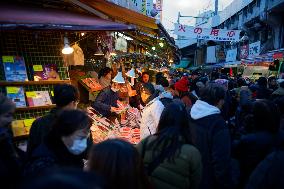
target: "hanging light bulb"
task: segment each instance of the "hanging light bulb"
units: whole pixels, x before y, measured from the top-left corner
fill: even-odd
[[[62,49],[62,53],[65,54],[69,54],[73,53],[74,50],[71,46],[70,48],[69,42],[67,37],[64,37],[64,48]]]

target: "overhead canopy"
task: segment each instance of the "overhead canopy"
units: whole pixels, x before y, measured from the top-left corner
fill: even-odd
[[[135,29],[135,27],[128,25],[114,22],[103,19],[93,16],[85,14],[66,11],[54,9],[47,9],[28,7],[23,7],[8,5],[0,5],[0,28],[3,29],[20,29],[18,28],[26,29],[65,30],[79,30],[83,31],[100,30],[113,31],[124,30],[128,30]]]
[[[116,20],[118,20],[127,23],[136,25],[140,27],[152,29],[150,30],[158,30],[158,26],[155,19],[144,15],[134,11],[128,9],[117,5],[113,3],[109,2],[105,0],[78,0],[81,2],[99,11]]]

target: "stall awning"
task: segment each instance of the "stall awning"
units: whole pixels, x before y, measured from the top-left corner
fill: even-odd
[[[105,0],[78,0],[81,2],[99,11],[116,20],[118,20],[127,23],[136,25],[140,27],[148,28],[154,30],[158,30],[158,26],[155,19],[149,17],[134,11],[128,9],[117,5],[113,3],[109,2]]]
[[[53,9],[45,9],[33,7],[19,7],[8,5],[2,6],[1,4],[0,9],[0,29],[34,29],[57,30],[78,30],[82,31],[103,30],[107,31],[130,30],[135,29],[135,27],[128,25],[114,22],[103,19],[93,16],[85,14],[72,12],[68,11]]]

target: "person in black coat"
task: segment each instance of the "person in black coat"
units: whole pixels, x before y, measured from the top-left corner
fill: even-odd
[[[267,79],[264,77],[260,77],[257,82],[256,91],[256,99],[269,99],[271,97],[272,91],[273,90],[269,90],[267,87]]]
[[[212,189],[233,188],[237,184],[233,180],[233,173],[231,165],[231,143],[230,134],[224,119],[221,114],[221,110],[224,103],[225,95],[225,88],[217,84],[212,83],[207,86],[202,92],[199,99],[192,107],[190,113],[191,118],[190,123],[194,130],[193,131],[195,134],[195,142],[196,146],[200,152],[202,157],[203,170],[202,171],[203,174],[202,179],[200,186],[201,189]]]
[[[16,148],[13,143],[13,134],[11,130],[11,124],[13,120],[13,116],[15,109],[16,108],[14,103],[9,99],[1,94],[0,95],[0,175],[1,185],[6,188],[14,188],[20,179],[22,161],[18,153]]]
[[[78,110],[63,110],[58,116],[51,130],[47,136],[42,144],[35,149],[29,158],[27,163],[25,167],[25,176],[36,176],[51,168],[66,167],[71,167],[83,169],[84,164],[83,162],[83,158],[86,157],[87,149],[87,140],[91,123],[91,120],[85,112]]]
[[[282,189],[284,185],[284,155],[284,145],[283,143],[281,147],[270,154],[259,164],[258,165],[251,175],[246,187],[246,189]]]
[[[50,131],[52,125],[56,118],[57,113],[62,110],[72,109],[76,109],[77,107],[78,102],[79,98],[79,93],[77,89],[73,86],[68,84],[63,84],[65,85],[56,85],[54,89],[54,101],[56,105],[56,108],[52,109],[48,115],[38,118],[32,125],[30,131],[28,142],[27,151],[28,155],[30,155],[36,147],[40,145],[44,140],[47,135]]]
[[[252,104],[252,114],[250,123],[254,125],[250,126],[252,127],[254,132],[250,134],[243,135],[237,143],[234,149],[234,157],[239,161],[240,165],[241,173],[240,186],[242,189],[249,177],[252,172],[256,167],[268,154],[272,152],[274,148],[278,146],[281,141],[283,137],[283,134],[279,132],[280,116],[279,111],[277,107],[272,101],[264,100],[258,100]]]

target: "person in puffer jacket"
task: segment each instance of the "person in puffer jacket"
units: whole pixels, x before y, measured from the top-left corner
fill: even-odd
[[[221,114],[221,110],[224,103],[225,95],[225,89],[220,85],[214,83],[210,84],[201,92],[200,97],[192,107],[190,113],[190,123],[196,136],[196,141],[195,145],[200,152],[202,157],[203,171],[202,180],[200,185],[200,189],[226,189],[233,188],[238,183],[234,183],[233,180],[231,164],[231,143],[230,134],[225,122]]]
[[[141,139],[143,139],[152,134],[155,134],[160,118],[161,114],[164,109],[164,105],[162,103],[159,99],[159,91],[155,90],[153,85],[149,83],[143,84],[143,85],[141,89],[141,97],[142,101],[147,105],[143,108],[140,126],[140,135]]]
[[[166,107],[161,116],[159,124],[157,129],[157,133],[149,136],[140,142],[137,146],[138,151],[142,157],[146,171],[155,189],[198,189],[201,178],[202,165],[201,160],[201,156],[197,148],[193,146],[192,138],[187,112],[183,103],[181,101],[172,103],[167,107]]]

